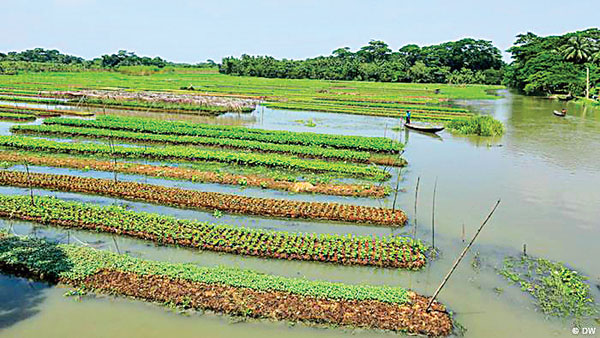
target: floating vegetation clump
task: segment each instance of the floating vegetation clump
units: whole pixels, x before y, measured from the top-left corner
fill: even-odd
[[[459,118],[451,120],[446,126],[449,129],[454,132],[465,135],[492,136],[500,136],[504,134],[504,127],[502,123],[490,116],[484,115],[479,115],[466,118]]]
[[[503,267],[499,273],[512,282],[520,285],[522,290],[531,294],[535,299],[536,304],[542,312],[549,316],[566,317],[574,317],[578,319],[590,317],[598,313],[597,307],[591,294],[589,285],[584,282],[588,279],[575,271],[570,269],[561,263],[551,261],[541,258],[534,258],[527,256],[509,257],[505,258]]]

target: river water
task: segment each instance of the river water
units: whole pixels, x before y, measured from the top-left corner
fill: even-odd
[[[400,123],[395,119],[310,112],[298,112],[260,108],[250,115],[227,114],[218,118],[211,118],[214,122],[242,124],[262,128],[356,135],[393,137],[407,143],[405,155],[410,164],[403,172],[398,204],[411,217],[411,226],[398,230],[318,222],[276,220],[228,215],[218,220],[208,213],[127,202],[133,209],[171,214],[181,218],[191,218],[283,230],[384,235],[393,232],[409,232],[413,230],[416,180],[420,178],[419,196],[416,216],[418,237],[431,243],[431,218],[434,183],[438,180],[435,209],[435,245],[441,250],[441,257],[419,273],[374,268],[333,266],[325,264],[266,260],[167,247],[156,247],[142,241],[118,238],[118,249],[143,258],[208,265],[231,265],[282,275],[356,283],[400,285],[428,295],[432,294],[464,245],[463,238],[469,239],[497,200],[501,199],[500,206],[472,249],[438,298],[453,311],[458,322],[466,328],[466,337],[571,337],[572,322],[568,320],[548,319],[536,310],[530,297],[498,276],[496,269],[500,267],[504,256],[520,254],[524,243],[530,255],[560,261],[590,277],[590,284],[596,299],[600,301],[600,148],[600,111],[576,105],[502,92],[499,100],[460,102],[479,112],[492,115],[506,123],[506,134],[500,138],[462,137],[443,132],[438,137],[412,132],[391,130]],[[63,295],[67,289],[0,275],[0,337],[103,337],[107,336],[140,337],[260,337],[282,335],[289,337],[340,337],[351,333],[359,337],[385,337],[394,334],[363,330],[322,328],[254,320],[241,322],[226,316],[211,314],[177,314],[158,305],[112,297],[86,297],[81,301]],[[315,201],[324,200],[358,204],[392,206],[392,196],[383,200],[324,197],[211,185],[147,179],[151,183],[250,195]],[[48,227],[33,227],[29,223],[0,221],[3,227],[11,226],[15,232],[62,239],[67,237],[65,231]],[[117,250],[110,236],[71,230],[69,241],[82,240],[107,250]],[[35,194],[51,194],[70,199],[105,204],[123,202],[115,199],[38,190]],[[104,178],[110,174],[62,169],[58,171]],[[564,118],[554,117],[552,111],[568,107],[569,115]],[[0,193],[29,193],[23,189],[0,188]],[[312,120],[317,126],[309,128],[297,120]],[[481,262],[481,268],[475,268],[471,264],[476,255]],[[120,175],[125,179],[142,181],[147,178]],[[58,170],[40,167],[31,170],[46,172]],[[0,123],[0,131],[6,132],[7,124]],[[600,326],[592,321],[588,326]]]

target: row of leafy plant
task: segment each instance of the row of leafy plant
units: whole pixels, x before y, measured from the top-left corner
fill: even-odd
[[[40,117],[55,117],[63,115],[69,115],[73,116],[84,117],[93,116],[95,113],[84,111],[78,110],[60,109],[42,108],[26,106],[27,107],[12,105],[0,105],[0,110],[6,112],[22,113],[29,114],[33,114]]]
[[[197,148],[181,146],[151,147],[138,147],[112,146],[107,144],[62,142],[19,136],[0,136],[0,146],[16,149],[73,154],[93,154],[118,157],[135,158],[170,159],[189,161],[210,161],[251,166],[262,166],[295,169],[313,172],[329,172],[344,175],[359,177],[364,177],[376,180],[385,180],[390,174],[375,166],[360,165],[340,162],[329,162],[322,160],[314,160],[304,159],[278,154],[263,154],[218,150],[206,150]]]
[[[420,269],[426,262],[424,245],[419,241],[414,241],[410,238],[390,236],[381,238],[363,236],[290,233],[283,231],[272,231],[186,220],[179,220],[171,217],[127,210],[118,206],[101,207],[90,204],[63,201],[52,197],[37,197],[31,200],[29,196],[0,196],[0,215],[4,217],[61,226],[85,229],[131,236],[153,241],[162,244],[173,244],[220,252],[279,259],[315,261],[341,264],[366,265],[395,268]]]
[[[86,157],[44,154],[23,153],[7,151],[0,151],[0,167],[26,163],[30,165],[71,168],[83,170],[95,170],[149,176],[163,178],[187,180],[194,182],[204,182],[233,185],[255,187],[266,189],[282,190],[297,193],[311,193],[331,195],[359,197],[373,197],[382,198],[390,193],[385,186],[370,184],[330,183],[316,183],[299,182],[281,177],[276,179],[255,174],[236,174],[176,166],[144,164],[139,163],[117,162]]]
[[[5,112],[1,112],[0,110],[0,120],[19,121],[32,121],[36,119],[35,115],[28,114],[24,114]]]
[[[46,119],[45,124],[58,124],[72,126],[111,129],[160,134],[167,134],[224,138],[265,142],[283,144],[291,144],[351,149],[379,152],[397,152],[403,149],[403,144],[387,138],[338,135],[258,129],[236,126],[203,124],[175,121],[160,121],[162,120],[102,115],[93,120],[84,120],[60,118]]]
[[[251,197],[211,192],[207,192],[133,182],[63,175],[18,172],[20,171],[0,171],[0,185],[6,185],[24,187],[32,187],[55,190],[99,195],[180,207],[207,210],[216,210],[231,213],[256,215],[270,217],[300,218],[359,223],[395,227],[404,225],[407,220],[405,213],[400,210],[334,203],[310,202]]]
[[[435,303],[430,312],[425,311],[427,298],[399,287],[355,285],[270,275],[249,270],[221,267],[203,267],[193,264],[178,264],[146,260],[72,244],[55,244],[48,241],[10,235],[0,232],[0,265],[3,271],[71,285],[86,291],[109,293],[195,309],[206,309],[228,314],[289,321],[303,321],[317,324],[342,325],[400,331],[431,336],[448,336],[453,328],[452,320],[442,304]]]
[[[325,148],[314,146],[308,146],[270,143],[257,141],[230,139],[226,138],[163,134],[141,133],[128,131],[82,127],[78,128],[60,125],[21,125],[10,128],[13,133],[53,135],[72,137],[103,138],[117,140],[139,142],[151,142],[167,144],[182,145],[212,146],[257,151],[289,154],[312,158],[320,158],[368,163],[371,157],[370,152],[356,151],[345,149]]]
[[[314,111],[360,115],[364,115],[386,117],[403,117],[407,110],[391,109],[379,109],[358,107],[338,106],[333,106],[311,103],[307,104],[290,102],[268,102],[263,104],[269,108],[280,109],[284,109],[304,111]],[[410,109],[413,119],[436,120],[451,120],[459,116],[464,116],[468,114],[456,113],[448,113],[432,112],[415,107],[414,109]]]

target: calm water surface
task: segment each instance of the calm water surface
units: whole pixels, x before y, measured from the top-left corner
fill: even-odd
[[[438,298],[456,312],[456,319],[467,328],[466,337],[571,337],[572,322],[565,320],[547,319],[535,310],[531,298],[498,276],[495,269],[500,267],[504,256],[518,254],[525,243],[530,255],[561,261],[589,276],[596,299],[600,300],[600,155],[600,111],[571,104],[567,105],[570,114],[565,118],[553,117],[552,110],[562,108],[563,103],[514,95],[504,92],[503,98],[493,101],[462,102],[483,113],[494,115],[505,123],[508,132],[501,138],[460,137],[443,132],[437,137],[411,132],[390,130],[400,123],[395,119],[321,113],[284,111],[261,108],[251,115],[227,114],[218,118],[202,118],[203,122],[242,124],[260,128],[389,137],[408,143],[405,155],[410,164],[403,172],[401,185],[406,191],[398,195],[399,205],[411,216],[411,226],[394,233],[413,231],[415,186],[418,176],[421,180],[417,217],[419,238],[431,243],[432,190],[437,179],[436,226],[435,244],[442,252],[442,257],[421,272],[407,272],[373,268],[333,266],[324,264],[267,260],[168,247],[157,247],[142,241],[118,238],[118,249],[143,258],[208,265],[232,265],[281,275],[357,283],[400,285],[431,295],[464,245],[462,237],[470,238],[496,200],[501,199],[501,205],[472,250]],[[227,316],[208,314],[180,315],[153,304],[109,297],[85,298],[81,301],[63,296],[67,289],[0,275],[0,337],[102,337],[109,336],[144,337],[259,337],[282,335],[289,337],[337,337],[352,334],[359,337],[382,337],[395,335],[366,330],[327,329],[265,321],[239,322]],[[99,197],[37,190],[35,194],[50,194],[70,199],[101,204],[126,203],[135,209],[170,214],[182,218],[191,218],[283,230],[384,235],[394,232],[390,229],[319,222],[279,220],[229,215],[217,220],[209,213],[171,208]],[[161,180],[121,175],[123,179],[206,190],[313,201],[332,200],[345,203],[391,206],[392,200],[354,199],[292,194],[288,193]],[[75,242],[80,240],[106,250],[117,250],[111,237],[82,231],[67,232],[52,227],[33,227],[30,223],[0,221],[0,225],[11,228],[16,232]],[[52,171],[107,178],[112,174],[61,169]],[[26,194],[27,190],[3,187],[0,193]],[[476,253],[482,261],[481,269],[475,269],[470,265]],[[295,120],[314,120],[316,127],[306,127]],[[9,124],[0,123],[0,132],[5,133]],[[35,171],[48,172],[50,168],[36,167]]]

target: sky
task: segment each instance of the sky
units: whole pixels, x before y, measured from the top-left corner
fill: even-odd
[[[348,46],[354,51],[373,39],[386,41],[394,51],[406,44],[428,45],[469,37],[490,40],[503,51],[511,46],[517,34],[530,31],[540,35],[553,35],[587,28],[600,26],[599,2],[583,0],[572,1],[536,0],[471,1],[327,0],[222,0],[218,1],[188,0],[0,0],[0,52],[17,51],[39,47],[57,50],[89,59],[124,49],[145,56],[160,56],[171,61],[194,63],[211,59],[219,62],[224,56],[257,55],[269,55],[279,58],[298,59],[330,54],[335,48]],[[504,53],[505,60],[509,60],[508,54]]]

